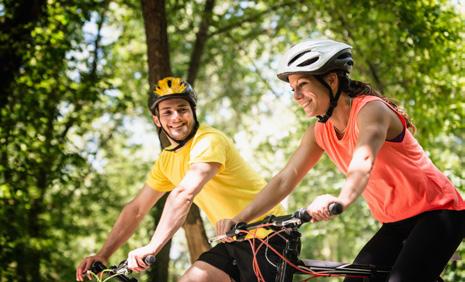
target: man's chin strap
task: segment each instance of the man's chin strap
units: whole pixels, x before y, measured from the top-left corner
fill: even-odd
[[[328,89],[329,93],[328,92],[330,99],[330,104],[326,112],[323,116],[318,115],[317,118],[319,122],[325,123],[331,116],[334,110],[337,105],[338,100],[341,94],[341,83],[339,84],[338,89],[335,95],[333,95],[333,92],[331,88],[321,75],[316,75],[315,78],[324,86]]]
[[[195,124],[192,130],[187,137],[182,140],[178,140],[169,135],[167,131],[163,128],[163,124],[159,127],[157,126],[158,131],[158,135],[161,147],[162,150],[171,151],[175,151],[183,147],[188,141],[194,137],[199,127],[199,124],[196,113],[196,106],[192,102],[188,100],[189,103],[191,107]],[[169,139],[174,140],[178,145],[174,147],[176,148],[170,149],[165,149],[165,148],[170,146],[171,142]],[[156,114],[159,120],[160,120],[159,112],[158,111],[154,114]]]
[[[196,118],[194,127],[191,132],[185,139],[181,140],[177,140],[169,135],[167,131],[162,127],[159,128],[159,131],[161,131],[168,137],[174,141],[178,144],[177,146],[171,149],[167,149],[163,148],[163,150],[170,151],[175,151],[179,149],[185,145],[188,141],[194,137],[199,127],[199,123],[198,122]]]

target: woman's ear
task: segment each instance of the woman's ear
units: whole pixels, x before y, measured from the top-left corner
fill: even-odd
[[[158,116],[154,115],[152,115],[152,119],[154,123],[157,127],[161,127],[161,124],[159,119]]]
[[[325,78],[325,79],[328,84],[333,90],[335,92],[337,91],[339,84],[339,79],[336,73],[334,72],[330,72],[332,73],[327,74]]]

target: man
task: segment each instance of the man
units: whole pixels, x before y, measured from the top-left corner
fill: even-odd
[[[148,255],[156,255],[182,225],[185,220],[191,205],[194,201],[204,211],[211,223],[215,225],[219,219],[231,217],[246,207],[266,184],[264,180],[256,174],[240,155],[231,140],[221,132],[208,126],[199,124],[196,115],[196,94],[188,83],[179,78],[168,77],[159,81],[149,99],[148,105],[157,128],[160,141],[163,150],[148,175],[145,184],[136,197],[124,207],[104,245],[96,255],[85,258],[77,268],[76,277],[78,281],[83,281],[84,274],[96,260],[106,262],[114,251],[127,241],[149,210],[166,192],[171,191],[168,197],[159,223],[151,240],[147,245],[130,252],[128,256],[128,267],[136,272],[149,268],[142,259]],[[180,281],[251,281],[256,280],[252,265],[252,253],[248,242],[244,241],[231,244],[219,244],[205,253],[189,268]],[[267,254],[265,259],[265,248],[261,248],[258,259],[265,277],[273,278],[275,270],[271,262],[278,259],[272,254]],[[274,238],[269,240],[280,252],[284,246],[284,240]],[[279,204],[263,215],[270,214],[280,215],[285,213]],[[267,233],[263,230],[256,236],[263,238]]]

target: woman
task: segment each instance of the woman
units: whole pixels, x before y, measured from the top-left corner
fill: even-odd
[[[282,80],[289,83],[294,93],[294,98],[309,117],[318,117],[318,122],[309,126],[304,135],[300,145],[287,164],[270,182],[251,204],[233,219],[220,221],[217,225],[217,234],[223,234],[236,222],[247,222],[264,213],[290,193],[325,152],[345,176],[346,180],[338,197],[331,195],[319,195],[306,209],[315,221],[331,219],[328,209],[330,203],[339,202],[345,210],[362,194],[374,216],[383,226],[364,247],[356,258],[354,263],[393,266],[389,281],[436,281],[446,264],[465,236],[465,203],[460,194],[450,181],[436,168],[408,129],[415,130],[407,115],[398,109],[396,105],[364,83],[352,80],[348,76],[353,64],[350,45],[330,40],[308,40],[295,45],[287,51],[281,61],[278,76]],[[344,281],[359,281],[356,279],[347,279]]]

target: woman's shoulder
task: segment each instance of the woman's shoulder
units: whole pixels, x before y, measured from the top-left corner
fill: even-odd
[[[374,101],[378,101],[384,103],[385,103],[381,97],[370,95],[360,95],[355,97],[354,96],[352,104],[355,108],[359,108],[360,109],[367,104]]]
[[[358,117],[361,112],[363,114],[377,112],[380,114],[382,114],[389,111],[390,107],[387,102],[380,97],[367,95],[364,95],[355,97],[352,103],[352,109],[353,113],[351,114],[354,118]]]

